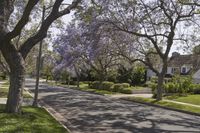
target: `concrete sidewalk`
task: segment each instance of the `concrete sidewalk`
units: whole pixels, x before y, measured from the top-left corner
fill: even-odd
[[[165,101],[179,104],[191,106],[195,107],[199,107],[200,109],[200,106],[198,105],[187,103],[181,102],[170,100],[163,99],[165,100],[162,101]]]
[[[154,95],[152,94],[117,94],[113,95],[106,95],[109,96],[112,98],[120,98],[133,97],[137,97],[150,98]]]

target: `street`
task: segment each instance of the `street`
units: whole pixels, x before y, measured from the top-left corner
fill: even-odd
[[[45,84],[41,84],[39,91],[39,99],[43,101],[51,107],[68,121],[64,124],[74,133],[170,133],[174,132],[183,133],[200,133],[200,117],[178,112],[163,109],[159,108],[136,103],[113,98],[109,97],[76,90],[59,87],[49,87]],[[34,90],[34,85],[33,80],[26,80],[26,87]]]

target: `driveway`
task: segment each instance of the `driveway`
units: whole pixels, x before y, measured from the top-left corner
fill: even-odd
[[[145,105],[126,101],[112,98],[107,96],[98,95],[80,91],[59,87],[49,87],[44,84],[40,86],[39,98],[51,107],[58,113],[68,121],[64,123],[73,133],[200,133],[200,117],[168,110],[163,109]],[[26,86],[33,90],[34,84],[31,79],[26,82]]]

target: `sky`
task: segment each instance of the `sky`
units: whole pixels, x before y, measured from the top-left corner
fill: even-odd
[[[74,11],[73,13],[73,11],[69,14],[65,15],[61,18],[66,25],[70,23],[73,18]],[[61,34],[61,31],[56,28],[52,28],[50,31],[52,32],[54,37],[57,37],[57,35]],[[71,4],[72,2],[72,0],[64,0],[63,4],[64,3]],[[53,50],[52,45],[53,45],[52,42],[49,42],[49,50]]]

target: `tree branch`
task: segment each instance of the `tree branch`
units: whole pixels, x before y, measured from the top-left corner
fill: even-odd
[[[52,11],[48,17],[46,18],[42,24],[41,28],[39,30],[36,34],[25,41],[20,48],[19,53],[20,51],[24,59],[28,56],[27,55],[32,48],[34,46],[40,41],[46,37],[47,33],[48,30],[51,24],[58,18],[62,16],[70,13],[70,9],[71,10],[77,7],[77,5],[82,1],[80,0],[74,0],[72,3],[72,4],[62,11],[59,12],[59,8],[63,1],[64,0],[56,0],[56,2],[54,4]]]
[[[14,38],[20,34],[24,26],[28,23],[30,14],[34,7],[39,1],[40,0],[29,0],[27,5],[25,9],[21,18],[13,30],[14,31],[9,32],[5,37],[6,40],[9,41]]]

